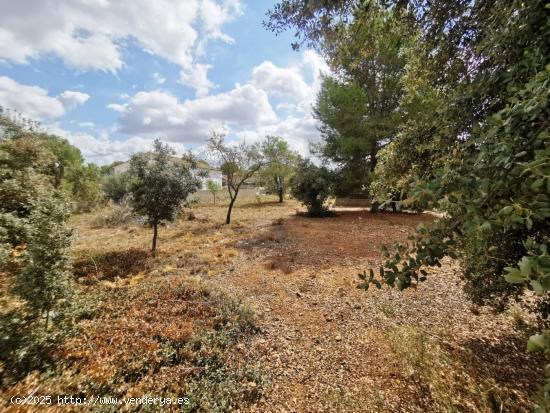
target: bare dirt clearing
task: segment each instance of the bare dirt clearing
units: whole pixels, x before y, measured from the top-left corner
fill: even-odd
[[[81,322],[88,335],[68,341],[64,355],[69,367],[56,379],[40,386],[40,391],[70,392],[85,385],[89,377],[97,377],[96,387],[120,396],[188,392],[187,397],[202,398],[193,411],[321,412],[528,411],[532,406],[529,399],[536,390],[532,377],[542,377],[539,358],[523,351],[530,324],[521,326],[511,312],[495,315],[488,309],[474,309],[461,291],[459,273],[452,262],[430,272],[429,280],[417,289],[401,293],[390,289],[362,291],[356,288],[358,272],[381,263],[379,245],[405,239],[417,224],[433,218],[425,214],[373,214],[363,211],[341,211],[337,217],[312,219],[295,215],[300,206],[291,200],[282,204],[244,199],[234,211],[234,223],[223,226],[224,206],[201,205],[159,230],[159,252],[155,259],[144,252],[149,248],[151,229],[134,224],[110,228],[96,226],[97,215],[81,215],[73,218],[75,272],[85,296],[101,303],[99,317]],[[7,395],[38,384],[36,377],[8,391]],[[198,365],[212,358],[213,353],[224,374],[220,380],[215,365]],[[193,307],[196,300],[209,305]],[[209,400],[219,398],[217,405]]]
[[[523,333],[516,331],[512,319],[506,315],[496,316],[486,309],[475,316],[459,285],[458,272],[451,264],[433,273],[429,281],[415,291],[400,292],[387,289],[365,293],[356,289],[358,271],[380,263],[379,247],[382,243],[405,239],[412,228],[431,217],[420,214],[377,214],[355,211],[340,213],[338,217],[318,219],[291,216],[270,226],[260,226],[258,235],[238,243],[242,251],[236,271],[230,275],[213,279],[252,304],[255,310],[263,315],[262,330],[264,335],[256,341],[251,351],[263,352],[261,363],[268,372],[272,383],[258,407],[259,411],[422,411],[431,410],[482,411],[520,409],[527,407],[526,397],[535,389],[528,387],[537,365],[524,352]]]

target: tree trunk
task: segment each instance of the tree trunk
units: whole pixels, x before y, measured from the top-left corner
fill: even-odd
[[[216,205],[216,195],[214,192],[213,195],[214,205]]]
[[[57,165],[56,165],[55,169],[54,180],[54,187],[57,188],[59,187],[64,176],[64,166],[61,164]]]
[[[284,199],[284,192],[282,187],[280,187],[278,191],[279,201],[279,203],[282,203]]]
[[[235,193],[234,197],[231,197],[231,198],[228,209],[226,220],[226,224],[230,224],[232,208],[237,196],[237,193]]]
[[[156,255],[157,233],[158,235],[158,223],[156,220],[153,224],[153,232],[152,249],[151,249],[153,257],[157,256]]]

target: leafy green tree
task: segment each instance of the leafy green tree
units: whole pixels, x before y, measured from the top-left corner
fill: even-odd
[[[4,126],[3,133],[4,137],[3,144],[8,155],[4,158],[10,163],[6,167],[7,175],[11,174],[14,179],[19,176],[17,184],[20,188],[15,190],[20,197],[26,191],[21,189],[27,188],[31,193],[33,188],[42,187],[44,183],[40,184],[34,182],[30,176],[26,176],[28,171],[37,171],[42,179],[49,179],[55,189],[61,189],[71,197],[78,210],[90,210],[101,198],[101,194],[98,168],[92,164],[85,164],[80,150],[63,138],[42,132],[35,123],[22,118],[16,121],[0,117],[0,126]],[[3,181],[7,185],[16,181]]]
[[[221,190],[221,186],[212,180],[208,180],[207,183],[207,187],[208,191],[212,194],[213,198],[213,202],[215,206],[216,203],[216,197],[217,193]]]
[[[12,213],[21,218],[28,216],[32,208],[32,202],[52,188],[53,180],[50,174],[50,167],[54,159],[53,155],[42,145],[40,140],[30,133],[20,137],[7,139],[0,141],[0,208],[7,213]]]
[[[279,198],[279,202],[282,203],[289,184],[290,179],[294,173],[299,159],[299,155],[290,149],[287,142],[281,138],[276,136],[267,136],[261,146],[261,150],[265,161],[265,165],[261,171],[262,178],[268,192],[276,194]]]
[[[331,78],[325,78],[314,108],[314,116],[321,121],[321,132],[323,141],[317,148],[319,155],[336,166],[337,195],[348,195],[355,192],[367,192],[377,163],[377,152],[394,139],[403,119],[403,114],[400,107],[403,90],[401,79],[405,71],[406,60],[404,51],[411,38],[407,26],[401,23],[403,18],[401,13],[382,9],[373,2],[365,2],[365,6],[353,10],[351,24],[340,23],[335,28],[337,35],[327,35],[322,42],[322,48],[336,76]]]
[[[100,176],[100,169],[94,164],[74,166],[66,172],[66,186],[71,195],[76,207],[76,211],[89,211],[101,202],[103,198]]]
[[[130,175],[127,173],[112,173],[105,176],[102,181],[102,189],[106,197],[116,203],[120,203],[129,192],[130,186]]]
[[[70,269],[68,251],[71,241],[71,235],[65,224],[69,216],[69,209],[63,199],[56,195],[42,197],[34,203],[32,210],[27,221],[27,247],[24,254],[25,265],[21,268],[16,278],[14,292],[24,299],[30,309],[45,317],[45,328],[48,328],[50,314],[60,300],[65,298],[71,293],[70,280]]]
[[[79,149],[72,145],[66,140],[54,135],[46,134],[43,133],[39,135],[45,146],[55,157],[55,161],[52,166],[54,178],[54,187],[59,187],[64,179],[66,171],[69,168],[74,169],[82,167],[84,163],[84,159]]]
[[[154,151],[147,153],[134,154],[130,161],[130,175],[132,179],[130,190],[133,207],[136,213],[145,215],[153,229],[153,234],[151,251],[155,256],[157,244],[158,226],[162,220],[173,220],[179,208],[190,194],[196,192],[201,186],[201,182],[192,171],[194,162],[191,158],[183,162],[177,162],[173,159],[174,151],[158,139],[154,143]]]
[[[331,174],[329,170],[322,166],[317,166],[307,159],[304,159],[299,162],[296,172],[291,181],[291,192],[292,196],[303,203],[307,209],[307,215],[313,217],[323,217],[331,214],[325,204],[326,201],[333,191],[333,183]]]
[[[244,142],[236,145],[232,145],[224,143],[224,134],[213,133],[208,143],[209,148],[218,156],[221,164],[221,170],[227,181],[227,187],[230,198],[226,219],[226,224],[230,223],[232,210],[240,189],[244,183],[256,174],[261,169],[265,162],[258,145],[249,145]]]
[[[0,361],[5,367],[0,374],[0,379],[20,377],[30,371],[46,367],[52,351],[65,330],[61,321],[66,320],[65,310],[73,291],[69,273],[70,269],[67,251],[70,244],[70,232],[65,225],[70,212],[63,191],[55,187],[55,168],[56,156],[47,145],[35,122],[12,117],[9,112],[0,110],[0,269],[9,287],[3,296],[3,302],[9,304],[0,313]],[[50,328],[55,320],[55,329]]]
[[[101,201],[102,197],[100,179],[101,172],[99,167],[91,163],[86,164],[80,150],[71,144],[67,140],[54,135],[43,133],[38,133],[37,137],[41,140],[43,145],[54,157],[51,167],[51,174],[53,177],[53,183],[55,188],[61,188],[67,192],[73,200],[73,204],[77,211],[89,211],[93,208]]]

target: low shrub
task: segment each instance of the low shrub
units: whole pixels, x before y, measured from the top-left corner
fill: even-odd
[[[107,209],[94,220],[93,225],[98,228],[105,227],[116,227],[129,224],[133,222],[139,222],[139,217],[136,216],[131,207],[129,197],[125,197],[119,204],[116,204]]]
[[[320,217],[334,215],[327,207],[325,203],[333,190],[333,183],[330,171],[324,167],[317,166],[307,159],[301,161],[298,166],[296,173],[291,182],[291,192],[292,196],[303,203],[307,209],[307,216],[314,217]]]

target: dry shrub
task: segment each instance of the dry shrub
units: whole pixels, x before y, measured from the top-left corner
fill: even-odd
[[[274,257],[270,259],[269,259],[266,264],[266,269],[271,270],[279,270],[285,274],[289,274],[293,272],[291,265],[285,257]]]
[[[179,394],[188,397],[192,404],[191,411],[229,411],[257,400],[261,392],[262,378],[248,364],[246,358],[232,349],[236,344],[257,331],[253,314],[246,308],[222,294],[213,292],[196,281],[181,277],[161,283],[152,282],[130,287],[125,286],[110,290],[98,313],[100,317],[83,325],[83,333],[68,341],[62,350],[65,359],[70,361],[72,368],[64,370],[58,380],[63,382],[62,389],[66,393],[85,391],[118,397],[141,396],[146,394],[165,395]],[[126,304],[121,308],[121,296]]]
[[[125,200],[118,204],[114,205],[107,210],[102,211],[102,213],[98,215],[92,223],[92,226],[96,228],[111,227],[115,227],[129,224],[138,220],[131,207],[129,201]]]

